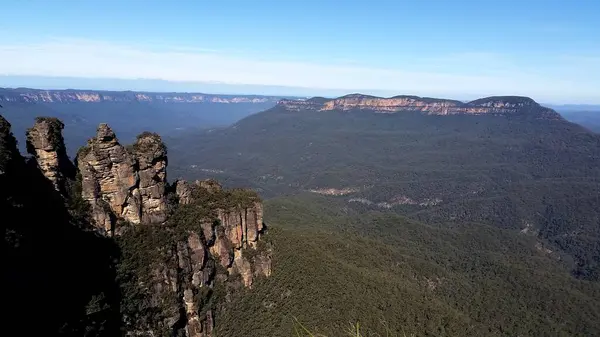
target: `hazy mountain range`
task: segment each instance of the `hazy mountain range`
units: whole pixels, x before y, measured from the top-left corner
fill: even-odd
[[[13,130],[23,150],[25,130],[32,125],[35,117],[41,116],[60,118],[66,126],[64,136],[67,147],[73,156],[78,147],[85,145],[89,135],[94,133],[99,123],[110,123],[125,142],[131,142],[136,135],[144,131],[159,132],[166,136],[189,130],[229,125],[246,116],[274,106],[276,102],[285,97],[248,95],[219,95],[199,93],[177,93],[120,91],[82,90],[67,89],[61,90],[49,90],[25,88],[10,89],[0,87],[0,102],[3,106],[2,114],[10,120]]]
[[[349,92],[344,89],[335,89],[313,88],[281,86],[256,85],[216,82],[181,82],[156,79],[89,78],[71,77],[46,76],[8,75],[0,75],[0,87],[15,88],[21,87],[47,89],[72,89],[77,88],[91,90],[120,91],[174,92],[199,92],[217,94],[225,94],[246,95],[251,94],[273,96],[292,96],[308,98],[315,96],[323,96],[332,98],[342,96]],[[559,110],[600,110],[600,104],[592,105],[549,103],[542,102],[542,104]],[[389,97],[399,94],[395,91],[371,90],[367,88],[358,88],[354,91],[380,96]],[[470,101],[479,97],[466,91],[461,97],[453,97],[457,100]],[[405,93],[409,94],[425,94],[423,93]],[[436,93],[429,93],[430,96]]]

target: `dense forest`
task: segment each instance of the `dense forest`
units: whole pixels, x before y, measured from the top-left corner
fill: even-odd
[[[392,213],[376,211],[358,214],[341,203],[325,197],[304,194],[299,196],[277,198],[267,201],[266,214],[272,229],[268,235],[275,248],[273,274],[251,290],[242,292],[223,309],[217,330],[221,335],[292,336],[299,323],[311,331],[329,336],[345,336],[349,325],[358,322],[365,336],[590,336],[600,333],[599,317],[600,283],[575,279],[565,268],[557,255],[536,248],[536,238],[512,231],[479,224],[466,224],[445,228],[423,224]]]

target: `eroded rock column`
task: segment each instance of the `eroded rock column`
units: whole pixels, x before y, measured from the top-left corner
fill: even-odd
[[[38,117],[33,127],[27,130],[26,136],[26,145],[28,153],[34,156],[37,162],[39,168],[43,175],[51,182],[55,189],[65,195],[66,191],[66,180],[75,178],[75,170],[73,165],[67,155],[62,132],[64,125],[61,121],[56,118],[44,117]]]
[[[166,148],[158,134],[146,132],[138,136],[136,142],[133,146],[134,154],[138,162],[139,187],[138,187],[141,200],[141,210],[142,222],[149,223],[154,223],[166,221],[166,216],[167,206],[165,194],[166,181],[167,155]]]
[[[89,201],[93,209],[93,217],[99,226],[103,221],[106,227],[106,219],[110,219],[112,227],[116,218],[121,218],[132,223],[137,224],[141,222],[141,199],[138,187],[139,179],[134,158],[119,142],[111,128],[106,124],[99,124],[96,137],[88,141],[88,145],[80,150],[77,156],[77,164],[82,177],[82,195],[85,200]]]

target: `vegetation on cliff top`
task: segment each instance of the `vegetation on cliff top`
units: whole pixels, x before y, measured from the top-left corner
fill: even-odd
[[[48,130],[50,133],[47,138],[51,141],[51,146],[58,152],[66,153],[66,150],[62,134],[62,131],[64,127],[64,123],[57,118],[53,117],[36,117],[35,121],[36,124],[41,123],[48,125]],[[33,127],[28,129],[26,133],[27,139],[26,143],[27,147],[27,152],[31,154],[36,154],[33,145],[34,140],[32,133]]]
[[[165,224],[154,224],[139,226],[123,223],[119,230],[120,234],[115,238],[121,253],[117,269],[117,282],[121,290],[121,303],[120,308],[126,329],[143,327],[165,336],[171,336],[172,330],[163,331],[169,320],[177,320],[179,316],[180,304],[178,300],[183,295],[170,293],[169,284],[162,284],[163,290],[158,290],[156,285],[164,282],[160,277],[170,277],[175,270],[180,280],[193,278],[193,276],[184,274],[177,264],[177,244],[181,241],[185,242],[191,233],[195,233],[200,237],[202,242],[209,242],[213,238],[204,238],[204,226],[211,226],[218,232],[220,224],[217,220],[217,208],[254,206],[254,202],[259,200],[255,192],[240,190],[216,190],[211,192],[192,183],[192,203],[179,205],[173,191],[169,192],[168,199],[173,202],[168,220]],[[217,274],[227,281],[215,284],[213,288],[203,287],[194,297],[199,309],[199,317],[202,319],[208,310],[215,310],[223,301],[226,295],[239,288],[235,281],[237,275],[231,275],[209,256],[205,264],[214,266]]]
[[[160,135],[154,132],[144,131],[136,137],[136,141],[131,145],[131,152],[135,154],[147,154],[153,156],[153,157],[158,155],[165,156],[167,155],[167,148],[162,139]]]

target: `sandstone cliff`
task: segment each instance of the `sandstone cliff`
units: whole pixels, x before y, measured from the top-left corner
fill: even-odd
[[[79,150],[76,160],[82,180],[82,196],[91,204],[93,217],[98,226],[109,232],[113,231],[118,218],[136,224],[143,223],[159,223],[165,220],[167,207],[165,197],[166,175],[166,149],[159,136],[151,133],[144,133],[138,137],[136,142],[129,150],[119,143],[117,137],[109,126],[102,123],[98,128],[96,137],[89,140],[87,146]]]
[[[139,183],[138,187],[141,200],[141,221],[148,223],[159,223],[165,220],[167,211],[165,194],[166,181],[167,153],[166,148],[158,134],[146,132],[138,136],[133,148],[133,153],[137,161],[137,166],[139,178]]]
[[[290,111],[310,110],[321,111],[337,110],[341,111],[360,110],[367,110],[380,113],[396,113],[406,111],[414,111],[432,115],[448,115],[463,114],[478,115],[483,114],[506,115],[522,113],[529,113],[535,117],[547,119],[560,119],[560,115],[551,109],[543,107],[530,98],[514,96],[498,96],[484,98],[468,102],[413,96],[397,96],[386,98],[357,94],[353,94],[333,99],[327,99],[318,97],[307,100],[292,100],[286,99],[279,101],[278,105]]]
[[[67,156],[62,135],[62,131],[64,124],[59,120],[55,118],[43,117],[38,117],[33,127],[27,130],[27,149],[28,153],[34,156],[42,173],[53,185],[55,189],[65,195],[67,186],[67,181],[75,178],[75,170],[74,166]]]
[[[245,285],[250,287],[256,274],[268,276],[270,272],[270,263],[265,262],[253,255],[251,261],[241,254],[246,249],[256,250],[260,236],[265,230],[263,219],[263,207],[257,195],[253,192],[245,190],[238,190],[224,191],[220,185],[215,180],[203,180],[190,184],[184,181],[177,181],[175,190],[182,208],[187,207],[198,207],[202,205],[210,205],[211,211],[200,224],[200,230],[202,234],[203,244],[222,267],[239,273]],[[256,273],[252,270],[250,262],[252,262],[252,266],[257,266]]]
[[[101,102],[151,102],[174,103],[203,103],[207,102],[228,104],[245,103],[262,103],[271,102],[275,103],[279,98],[271,96],[237,95],[221,95],[198,93],[170,93],[115,91],[87,90],[46,90],[23,88],[16,89],[0,88],[0,102],[16,102],[33,103],[37,102],[52,103],[63,103],[86,102],[94,103]]]
[[[265,231],[262,216],[262,204],[255,193],[247,190],[225,190],[214,180],[191,182],[177,181],[168,189],[177,200],[171,215],[162,226],[141,226],[141,232],[132,228],[120,233],[124,255],[129,256],[124,265],[135,265],[143,258],[143,263],[134,273],[134,279],[125,288],[127,293],[142,292],[147,299],[139,306],[151,309],[156,313],[153,320],[128,319],[128,332],[141,335],[164,331],[174,334],[178,332],[190,337],[204,337],[213,336],[215,318],[214,313],[220,301],[226,300],[229,290],[241,287],[252,287],[257,277],[268,277],[271,273],[271,248],[260,239]],[[137,307],[131,314],[132,319],[137,311]],[[130,253],[133,246],[137,250]]]
[[[96,137],[89,140],[88,145],[79,151],[76,160],[82,180],[82,197],[89,202],[92,208],[92,216],[98,227],[102,228],[109,233],[113,231],[117,219],[121,218],[132,223],[137,224],[141,222],[141,200],[139,190],[139,177],[134,156],[125,149],[119,142],[111,128],[105,124],[101,124],[98,128]]]

